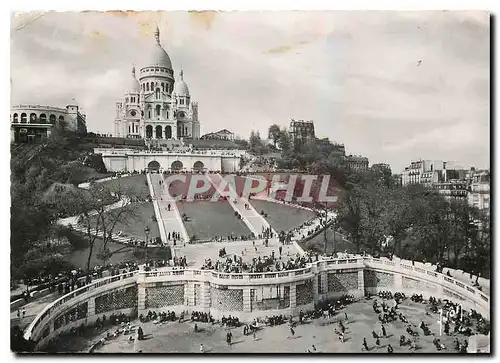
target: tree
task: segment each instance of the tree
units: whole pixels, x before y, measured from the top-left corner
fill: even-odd
[[[279,126],[276,124],[274,124],[270,126],[268,130],[268,139],[271,139],[273,142],[274,147],[276,147],[278,142],[281,135],[281,131]]]
[[[290,152],[291,146],[291,142],[289,134],[285,127],[279,131],[279,134],[277,140],[278,145],[277,145],[282,151],[282,153],[285,153]]]
[[[108,248],[108,244],[112,241],[112,237],[117,224],[126,225],[136,219],[136,209],[130,198],[132,194],[131,190],[123,188],[119,183],[113,186],[102,183],[93,183],[88,190],[80,189],[76,188],[54,189],[54,193],[58,191],[65,194],[59,195],[58,202],[58,207],[63,210],[71,211],[71,215],[75,214],[79,216],[77,220],[77,224],[84,229],[89,245],[89,253],[87,259],[87,270],[89,270],[96,240],[98,239],[102,240],[102,245],[101,249],[98,253],[99,258],[106,262],[113,254],[122,250],[123,248],[113,251]],[[115,208],[111,209],[108,207],[114,200]]]
[[[262,142],[259,131],[256,131],[252,130],[250,136],[249,140],[250,150],[252,153],[259,154],[262,148]]]

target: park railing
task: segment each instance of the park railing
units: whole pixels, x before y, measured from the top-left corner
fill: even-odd
[[[63,296],[46,306],[36,317],[27,328],[24,334],[24,338],[28,340],[38,337],[43,329],[45,324],[53,318],[57,316],[61,311],[60,307],[62,307],[69,301],[81,295],[118,281],[137,277],[138,271],[134,271],[99,279],[92,283],[77,289]]]
[[[310,280],[322,273],[327,273],[331,271],[358,271],[365,269],[409,277],[425,283],[431,283],[442,287],[443,294],[446,289],[451,293],[462,297],[480,307],[489,316],[489,308],[490,298],[487,294],[468,284],[430,269],[435,267],[422,265],[414,266],[411,261],[397,259],[393,260],[356,255],[350,255],[343,258],[322,258],[299,269],[257,273],[228,273],[219,271],[199,269],[182,269],[169,267],[156,269],[151,271],[134,271],[104,278],[66,294],[44,308],[27,328],[24,335],[25,339],[32,339],[37,341],[48,324],[60,314],[78,302],[68,303],[72,300],[77,298],[81,299],[83,295],[105,286],[120,281],[127,280],[127,282],[140,283],[174,281],[200,281],[213,282],[219,285],[247,286],[267,284],[278,284]],[[389,286],[386,288],[399,290],[402,286]],[[116,286],[110,286],[112,290]],[[93,295],[89,294],[89,298]]]

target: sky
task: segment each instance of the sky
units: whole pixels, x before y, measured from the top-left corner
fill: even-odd
[[[198,102],[202,134],[225,128],[246,139],[252,130],[259,130],[264,137],[270,124],[288,126],[292,118],[315,121],[316,136],[345,144],[347,154],[366,155],[371,163],[387,162],[397,174],[414,159],[447,160],[464,167],[490,168],[490,15],[483,11],[352,11],[182,12],[78,12],[14,13],[11,20],[11,105],[23,103],[62,106],[76,102],[86,113],[89,132],[112,133],[116,102],[122,97],[130,81],[132,64],[136,64],[137,72],[145,63],[155,43],[153,33],[158,24],[162,45],[170,56],[176,76],[182,67],[193,100]]]

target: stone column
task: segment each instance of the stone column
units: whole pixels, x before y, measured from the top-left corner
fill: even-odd
[[[328,290],[328,273],[326,272],[322,272],[320,276],[321,276],[321,284],[323,289],[322,291],[323,295],[325,298],[326,300],[329,291]]]
[[[251,292],[250,294],[251,288],[249,287],[244,287],[243,290],[243,312],[250,312],[252,311]]]
[[[184,285],[184,305],[187,307],[194,307],[195,305],[195,298],[194,283],[192,282],[186,282]]]
[[[313,280],[312,278],[313,286],[313,300],[314,304],[317,304],[320,300],[319,286],[318,281],[317,266],[315,265],[314,264],[312,268],[313,276]]]
[[[292,283],[290,286],[290,307],[292,310],[296,308],[296,287],[295,283]]]
[[[141,310],[145,310],[146,308],[145,304],[146,300],[146,286],[145,277],[144,275],[139,273],[137,280],[138,288],[138,307],[139,315]]]
[[[87,317],[91,317],[91,316],[95,315],[95,297],[92,297],[88,299],[88,306]]]
[[[364,296],[365,295],[364,276],[364,269],[362,268],[358,270],[358,290],[360,294],[360,296]]]
[[[203,310],[207,310],[210,309],[211,305],[211,290],[210,283],[208,282],[203,282],[201,286],[201,305]]]

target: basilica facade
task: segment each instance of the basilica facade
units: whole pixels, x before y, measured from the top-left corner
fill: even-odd
[[[149,61],[140,70],[139,78],[136,78],[135,65],[132,69],[129,86],[121,100],[116,103],[116,117],[114,123],[114,136],[121,137],[163,140],[197,139],[200,137],[200,124],[198,118],[198,104],[192,101],[188,87],[184,79],[183,70],[179,72],[178,78],[175,76],[170,57],[160,44],[160,34],[158,26],[154,34],[156,42]]]

